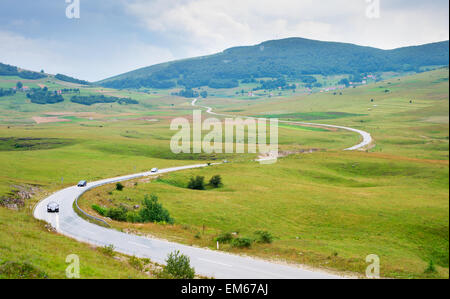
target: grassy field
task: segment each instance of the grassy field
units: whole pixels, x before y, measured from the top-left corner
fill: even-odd
[[[431,260],[438,266],[438,272],[430,277],[448,277],[448,117],[448,79],[448,69],[402,78],[394,83],[383,82],[371,87],[346,90],[343,96],[321,94],[273,102],[270,108],[271,115],[281,114],[306,116],[312,121],[344,125],[363,129],[373,133],[377,145],[367,153],[342,152],[331,150],[305,155],[290,156],[273,165],[265,166],[247,162],[167,175],[155,182],[138,182],[137,187],[130,183],[124,192],[113,191],[112,185],[87,193],[82,204],[89,211],[94,202],[106,206],[139,204],[146,194],[157,194],[176,220],[176,226],[114,224],[119,228],[138,231],[190,244],[215,247],[214,237],[223,232],[239,232],[240,236],[253,237],[256,230],[267,230],[278,237],[272,245],[256,245],[244,253],[270,258],[302,263],[321,267],[365,273],[365,256],[375,253],[382,259],[382,275],[388,277],[414,278],[431,276],[424,272]],[[226,112],[232,110],[244,115],[269,115],[266,103],[243,104],[239,101],[226,99],[222,101],[206,100],[207,104]],[[185,188],[190,177],[200,175],[208,178],[216,174],[222,175],[226,186],[216,191],[193,191]],[[293,127],[286,127],[281,134],[281,142],[289,140],[285,146],[293,148],[311,133],[319,133]],[[387,94],[379,91],[381,84],[390,86],[392,92]],[[286,134],[285,129],[296,132],[297,140]],[[222,250],[242,252],[225,245]],[[334,144],[334,138],[342,132],[335,132],[329,144]]]
[[[250,249],[240,251],[224,244],[222,250],[311,265],[330,269],[364,273],[367,254],[379,254],[382,274],[387,277],[448,277],[448,135],[448,68],[345,90],[342,96],[325,93],[270,98],[243,99],[228,97],[202,100],[201,103],[228,114],[270,116],[348,126],[365,130],[373,135],[376,145],[367,152],[344,152],[340,150],[359,143],[361,136],[345,131],[283,124],[279,129],[281,152],[292,154],[273,165],[261,165],[248,161],[256,155],[175,155],[170,152],[169,141],[175,132],[169,130],[170,119],[180,116],[192,117],[190,101],[154,91],[121,91],[92,87],[82,88],[82,94],[106,94],[137,99],[140,105],[98,104],[90,107],[66,102],[53,105],[38,105],[29,103],[24,94],[0,98],[0,198],[14,195],[19,186],[33,186],[39,190],[31,200],[26,201],[27,208],[47,193],[72,185],[82,179],[92,180],[139,172],[155,167],[160,168],[226,159],[235,163],[171,174],[154,181],[127,182],[124,192],[112,191],[113,185],[90,191],[80,202],[88,211],[94,202],[104,205],[139,204],[146,194],[156,194],[177,222],[174,226],[149,224],[143,225],[112,223],[117,227],[189,244],[214,247],[213,238],[223,232],[238,232],[240,236],[253,237],[256,230],[267,230],[277,237],[271,245],[256,244]],[[62,277],[66,252],[80,252],[83,260],[95,261],[85,277],[140,277],[131,269],[122,274],[120,261],[107,260],[97,251],[71,240],[46,232],[42,224],[34,220],[28,208],[15,211],[0,207],[0,261],[26,261],[53,277]],[[223,175],[224,187],[218,190],[194,191],[185,188],[190,176],[197,175],[209,177],[216,174]],[[36,124],[32,117],[56,116],[67,121]],[[57,89],[67,85],[61,81],[47,82],[23,82],[28,86],[41,84]],[[430,260],[437,266],[437,274],[423,274]],[[14,86],[14,78],[3,79],[0,84]],[[48,252],[55,252],[58,258],[42,257]],[[313,154],[299,154],[312,150]]]

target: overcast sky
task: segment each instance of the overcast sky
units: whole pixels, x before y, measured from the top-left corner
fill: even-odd
[[[449,32],[449,0],[224,0],[80,0],[80,19],[69,19],[66,15],[67,2],[76,0],[0,0],[0,62],[6,63],[37,71],[43,69],[49,73],[61,73],[87,80],[95,81],[138,68],[170,60],[215,53],[234,46],[257,44],[267,40],[291,37],[301,37],[322,40],[346,42],[386,49],[448,40]]]

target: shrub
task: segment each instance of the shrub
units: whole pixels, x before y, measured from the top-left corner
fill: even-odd
[[[257,242],[259,243],[263,243],[268,244],[272,243],[274,238],[271,234],[270,232],[266,231],[258,231],[254,233],[257,235]]]
[[[209,182],[210,185],[215,188],[218,188],[222,186],[222,179],[220,175],[216,175],[212,177]]]
[[[189,184],[188,182],[188,187],[189,189],[198,190],[205,190],[205,188],[204,177],[200,176],[198,176],[194,178],[194,177],[191,178]]]
[[[110,244],[100,248],[100,251],[105,255],[112,257],[114,257],[116,253],[115,254],[115,249],[114,245]]]
[[[99,215],[103,216],[107,216],[108,212],[108,209],[105,208],[97,205],[95,203],[93,206],[92,204],[92,209],[98,213]]]
[[[252,244],[252,240],[249,238],[236,238],[232,240],[231,243],[232,246],[238,248],[250,248]]]
[[[128,209],[122,206],[118,208],[110,208],[107,213],[107,217],[108,217],[114,220],[122,222],[126,222],[127,221],[127,217]]]
[[[181,252],[177,251],[176,252],[170,253],[166,261],[166,265],[164,267],[160,276],[167,278],[182,279],[194,279],[195,275],[195,270],[190,265],[190,259],[186,256],[179,253]]]
[[[121,191],[125,188],[124,187],[123,184],[119,183],[117,183],[116,186],[116,190]]]
[[[142,221],[140,214],[136,212],[132,211],[129,211],[126,216],[127,218],[127,222],[132,223],[138,223],[142,222],[141,219]]]
[[[233,237],[231,233],[224,233],[220,234],[217,238],[216,236],[215,241],[221,243],[225,244],[226,243],[230,243],[232,241]]]
[[[430,261],[428,266],[424,272],[426,274],[433,274],[437,272],[436,268],[433,261],[432,260]]]
[[[159,223],[163,222],[167,223],[172,224],[174,223],[174,219],[170,217],[169,213],[158,201],[158,197],[152,194],[150,197],[146,196],[143,202],[143,207],[139,213],[141,222],[152,222]]]
[[[138,258],[134,256],[130,256],[132,257],[129,257],[129,264],[134,268],[140,271],[142,271],[144,267],[143,266],[142,261]]]
[[[0,279],[47,279],[48,275],[44,272],[27,263],[19,262],[6,262],[0,265]]]

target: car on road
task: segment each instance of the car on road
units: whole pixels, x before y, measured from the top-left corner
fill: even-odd
[[[87,185],[87,181],[83,180],[84,181],[80,181],[77,186],[80,187],[86,187]]]
[[[153,168],[152,170],[151,168],[151,173],[156,173],[160,170],[157,168]]]
[[[59,213],[59,206],[58,204],[54,202],[50,202],[47,206],[47,212],[50,213]]]

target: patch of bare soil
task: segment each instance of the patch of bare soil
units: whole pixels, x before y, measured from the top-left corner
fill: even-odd
[[[279,151],[277,157],[278,158],[280,158],[295,154],[309,154],[320,151],[322,150],[317,148],[312,148],[310,149],[302,149],[287,151]],[[271,154],[261,155],[257,158],[261,159],[264,159],[274,157],[274,155],[273,153],[269,153]]]
[[[56,117],[32,117],[32,118],[37,124],[50,123],[65,122],[69,122],[72,120],[67,119],[63,119]]]
[[[94,112],[73,112],[67,111],[69,112],[49,112],[45,113],[46,115],[51,116],[70,116],[82,118],[87,118],[100,119],[108,117],[109,117],[132,116],[137,114],[129,113],[122,113],[110,115],[102,114]]]

